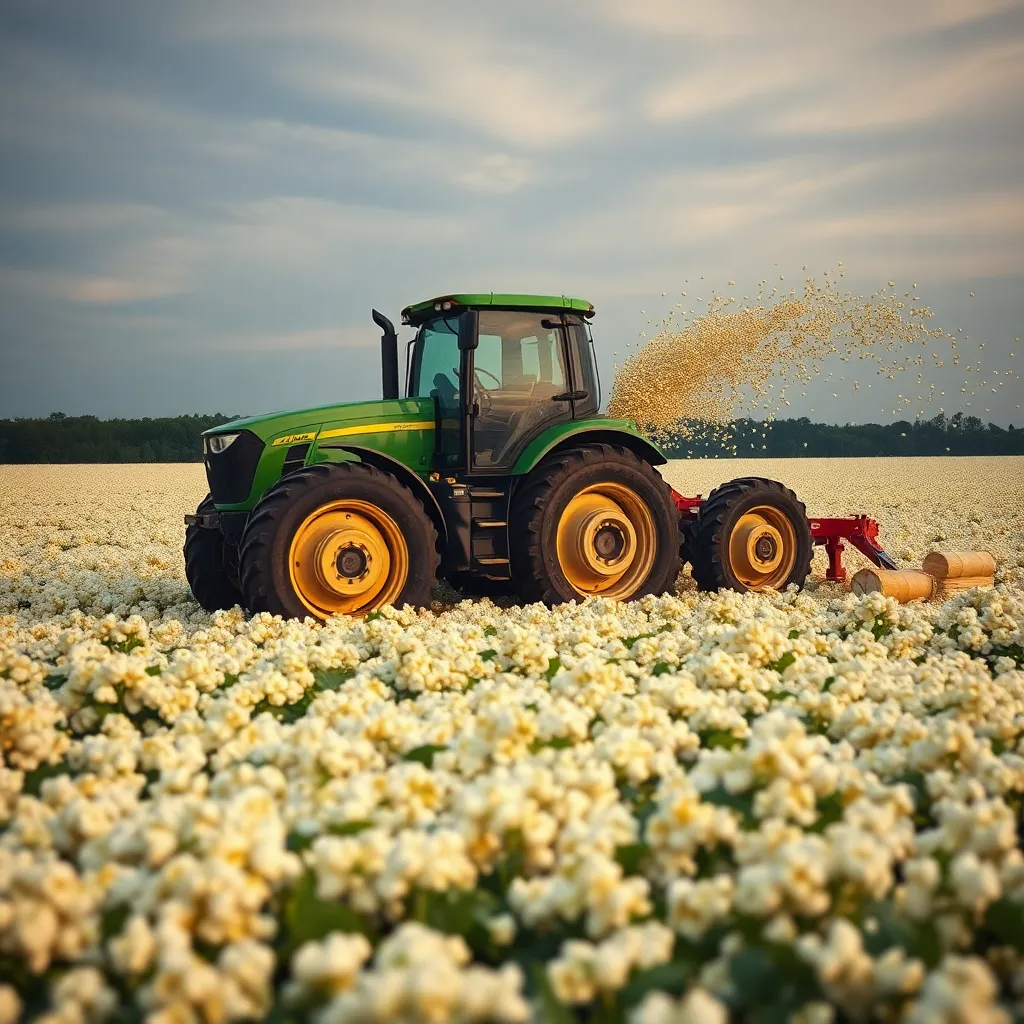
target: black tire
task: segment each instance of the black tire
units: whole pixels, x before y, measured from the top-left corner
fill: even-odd
[[[183,549],[186,577],[193,595],[203,609],[209,611],[225,610],[244,603],[228,554],[226,543],[220,529],[209,529],[196,525],[188,525],[186,529]],[[197,513],[203,515],[217,512],[212,496],[207,495],[197,508]]]
[[[559,561],[556,545],[558,523],[569,502],[585,488],[600,483],[623,484],[646,505],[652,516],[655,548],[653,563],[642,582],[624,599],[631,600],[647,595],[663,593],[673,588],[680,570],[679,512],[671,498],[671,489],[656,470],[627,449],[607,444],[592,444],[562,451],[535,467],[513,498],[510,537],[512,576],[520,599],[526,602],[542,601],[549,605],[583,599],[584,595],[570,583]]]
[[[322,505],[347,498],[371,503],[392,518],[408,548],[408,572],[404,585],[393,603],[397,606],[411,605],[420,607],[429,605],[439,560],[436,529],[416,496],[395,477],[365,463],[317,464],[292,472],[270,487],[253,509],[244,532],[239,556],[241,589],[248,609],[253,612],[268,612],[288,618],[319,617],[304,604],[293,588],[288,563],[291,542],[300,525]],[[373,610],[373,606],[360,610],[360,614]]]
[[[783,514],[792,525],[795,536],[795,558],[791,569],[775,589],[782,590],[792,584],[802,587],[809,575],[813,550],[813,542],[805,506],[792,491],[779,482],[757,477],[745,477],[727,482],[712,492],[701,507],[686,546],[693,577],[700,590],[715,591],[723,588],[744,591],[754,589],[740,580],[734,571],[729,554],[729,543],[734,530],[742,517],[754,507],[768,506]]]

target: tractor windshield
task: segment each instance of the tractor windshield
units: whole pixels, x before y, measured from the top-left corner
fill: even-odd
[[[457,409],[460,356],[458,338],[460,316],[441,317],[423,324],[414,344],[409,379],[409,397],[437,397],[441,399],[442,411],[449,410],[454,413]]]

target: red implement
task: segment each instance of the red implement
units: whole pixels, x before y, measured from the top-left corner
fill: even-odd
[[[899,566],[884,550],[878,541],[879,523],[865,514],[848,517],[809,518],[809,522],[814,543],[825,547],[829,562],[826,579],[835,582],[844,582],[847,578],[842,556],[846,540],[863,554],[877,567],[896,570]],[[687,498],[672,489],[673,499],[685,521],[695,521],[703,500],[701,496]]]

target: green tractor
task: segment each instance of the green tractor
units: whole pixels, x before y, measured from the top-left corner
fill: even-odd
[[[203,434],[204,460],[211,493],[186,520],[185,571],[194,596],[208,611],[235,606],[293,617],[365,614],[386,604],[426,606],[439,575],[466,593],[509,591],[523,601],[553,604],[598,595],[621,601],[671,590],[685,558],[702,588],[756,589],[804,583],[813,544],[804,506],[780,484],[751,477],[725,485],[703,502],[676,495],[655,468],[667,459],[630,421],[601,416],[598,373],[588,323],[594,312],[589,302],[564,296],[452,294],[407,307],[401,315],[418,332],[407,347],[405,397],[400,397],[397,335],[391,321],[375,310],[372,317],[382,331],[383,399],[266,415],[227,423]]]

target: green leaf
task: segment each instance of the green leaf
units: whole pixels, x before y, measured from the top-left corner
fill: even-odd
[[[629,636],[622,639],[622,643],[627,649],[631,649],[636,642],[642,639],[651,638],[659,634],[656,632],[651,632],[647,633],[639,634]]]
[[[119,904],[103,909],[100,916],[101,934],[104,942],[119,935],[122,931],[126,922],[131,915],[131,907],[127,904]]]
[[[318,691],[333,691],[339,689],[341,685],[355,675],[355,671],[351,669],[326,669],[314,671],[314,688]]]
[[[650,847],[645,841],[619,845],[615,852],[615,859],[622,867],[625,875],[635,875],[640,873],[640,867],[645,857],[650,854]]]
[[[486,649],[480,653],[480,659],[485,662],[490,661],[497,657],[498,652],[493,649]]]
[[[796,654],[792,651],[787,651],[776,660],[768,663],[766,667],[772,669],[781,674],[782,672],[796,661]]]
[[[1018,953],[1024,953],[1024,905],[1005,897],[990,904],[985,915],[985,927],[995,935],[1001,942],[1014,947]]]
[[[443,745],[425,744],[414,748],[406,752],[402,756],[402,760],[418,762],[425,765],[426,767],[431,768],[433,764],[434,757],[438,752],[448,749]]]
[[[698,878],[705,879],[721,874],[733,874],[737,868],[733,855],[732,848],[725,844],[718,844],[712,847],[702,846],[698,847],[694,857]]]
[[[821,833],[830,825],[842,820],[845,807],[842,797],[838,791],[825,797],[819,798],[816,803],[818,818],[806,831],[817,833]]]
[[[333,932],[362,933],[373,941],[375,932],[370,923],[341,900],[323,900],[316,894],[316,878],[312,872],[306,871],[285,899],[282,917],[283,930],[280,958],[287,961],[304,942],[322,939]]]
[[[69,773],[69,766],[62,760],[55,764],[43,764],[32,770],[25,773],[22,789],[22,793],[29,796],[38,797],[43,783],[48,779]]]
[[[695,975],[697,968],[693,961],[676,957],[671,962],[634,972],[621,994],[622,1001],[625,1006],[630,1007],[640,1004],[648,994],[657,991],[661,991],[677,997],[682,995]]]
[[[799,630],[795,629],[788,632],[788,639],[792,639],[791,640],[799,638],[801,634]]]
[[[381,618],[383,614],[379,611],[372,611],[365,617],[364,622],[371,622]]]
[[[937,931],[931,922],[917,922],[901,915],[890,901],[871,904],[865,908],[864,916],[874,919],[875,927],[869,931],[864,929],[863,939],[865,950],[875,957],[880,956],[890,948],[899,947],[905,950],[908,956],[914,956],[922,960],[929,967],[936,967],[943,954]]]
[[[884,616],[878,616],[872,625],[871,632],[875,639],[879,639],[891,633],[893,629],[893,625]]]
[[[538,739],[531,742],[529,749],[531,753],[535,753],[545,748],[562,749],[566,749],[575,745],[575,741],[568,737],[555,737],[548,739]]]
[[[495,636],[499,633],[496,627],[492,625],[489,625],[484,628],[483,633],[485,637]]]
[[[469,890],[453,889],[441,892],[420,889],[411,896],[412,901],[419,904],[422,915],[421,919],[430,927],[447,934],[456,934],[472,940],[470,944],[477,947],[482,939],[487,940],[486,922],[500,910],[501,902],[495,894],[484,889],[476,888]]]
[[[113,643],[109,645],[112,650],[124,653],[129,653],[133,650],[144,645],[144,641],[136,637],[131,637],[124,641],[119,643]]]
[[[156,677],[160,676],[163,670],[161,666],[157,665],[152,665],[145,668],[145,673],[151,676]]]
[[[813,970],[799,958],[792,947],[779,944],[766,943],[747,947],[731,957],[729,963],[730,976],[735,992],[732,1002],[735,1008],[748,1010],[743,1019],[774,1024],[788,1021],[796,1010],[810,999],[820,995]]]
[[[827,678],[822,685],[821,692],[828,692],[832,687],[836,680],[836,676],[832,675]]]
[[[706,749],[731,749],[743,745],[743,740],[727,730],[716,729],[698,732],[702,746]]]
[[[352,836],[375,827],[375,823],[372,820],[363,819],[359,820],[355,820],[329,825],[326,830],[326,834],[338,836]]]
[[[770,1001],[777,991],[778,981],[776,966],[764,949],[752,947],[741,950],[729,959],[729,969],[730,979],[738,994],[740,1007],[761,1004]]]
[[[545,673],[546,679],[550,682],[560,670],[562,666],[561,659],[557,656],[549,658],[549,663]]]
[[[51,691],[59,689],[63,685],[67,678],[64,674],[56,673],[46,675],[43,681],[45,687]]]
[[[660,676],[668,673],[672,671],[672,667],[666,662],[657,662],[654,666],[651,672],[651,676]]]
[[[700,795],[703,802],[732,809],[740,813],[743,826],[748,829],[756,827],[757,820],[753,812],[754,797],[752,793],[731,793],[721,786]]]

